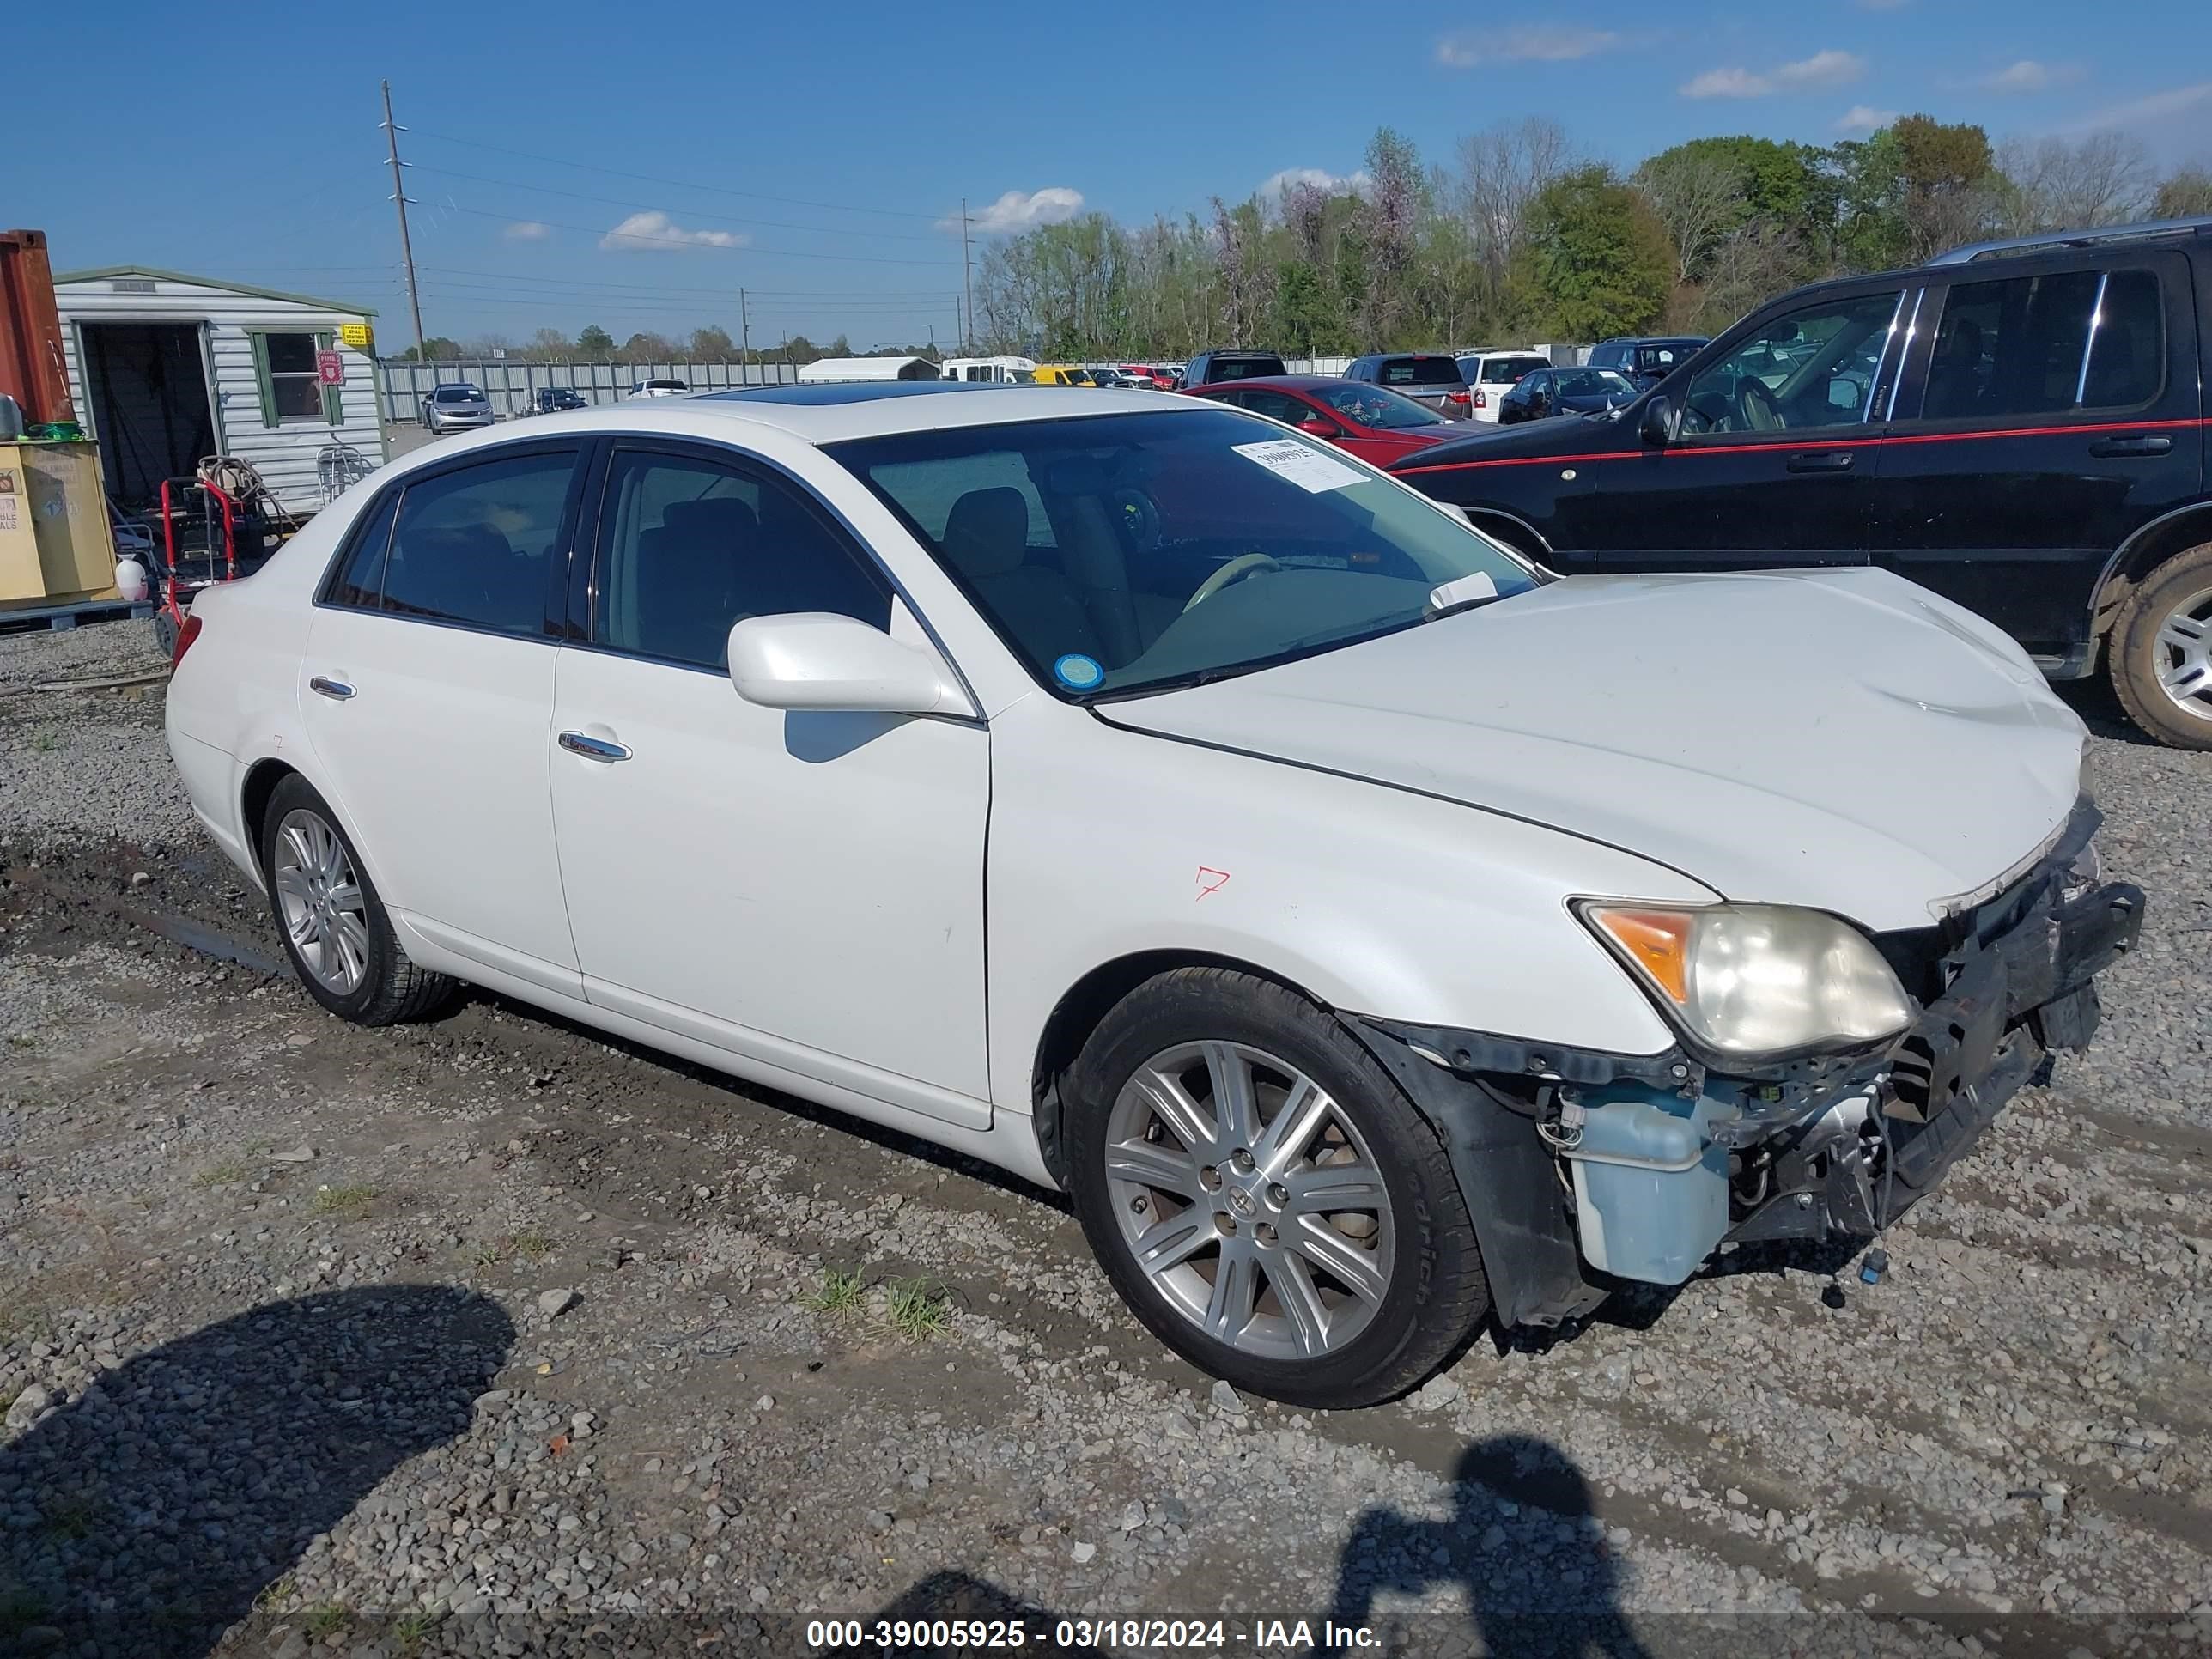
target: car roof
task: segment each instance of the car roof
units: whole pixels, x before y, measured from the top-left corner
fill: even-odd
[[[1200,389],[1203,394],[1250,388],[1272,389],[1296,392],[1316,392],[1324,388],[1346,385],[1359,386],[1364,383],[1352,382],[1340,376],[1285,374],[1242,377],[1236,380],[1212,384]]]

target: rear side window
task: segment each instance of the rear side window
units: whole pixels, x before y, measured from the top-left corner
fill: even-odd
[[[572,449],[495,459],[432,477],[407,487],[399,507],[385,568],[381,606],[386,611],[527,637],[543,636],[551,568],[576,457]]]
[[[1488,385],[1511,384],[1534,370],[1549,366],[1547,360],[1534,356],[1494,357],[1484,360],[1479,370],[1481,383]]]
[[[1947,299],[1932,351],[1922,411],[1923,417],[1940,420],[2059,413],[2076,408],[2125,408],[2154,398],[2162,381],[2165,352],[2163,311],[2156,275],[2149,270],[2082,270],[1954,285]]]
[[[1448,357],[1415,357],[1389,360],[1382,363],[1378,382],[1386,386],[1460,386],[1465,384],[1456,362]]]
[[[385,562],[393,522],[402,492],[397,489],[386,491],[372,506],[352,532],[340,563],[325,592],[325,603],[373,610],[380,605]]]

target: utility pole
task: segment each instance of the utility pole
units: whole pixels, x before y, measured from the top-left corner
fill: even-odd
[[[384,113],[383,127],[387,132],[390,164],[394,185],[393,199],[397,204],[400,237],[418,362],[427,357],[426,340],[422,326],[415,265],[412,258],[401,162],[397,144],[398,126],[393,122],[389,81],[381,83]]]
[[[749,328],[749,318],[745,288],[740,288],[741,336],[741,364],[750,366]]]
[[[972,320],[972,264],[969,253],[969,220],[966,198],[963,197],[961,204],[963,264],[963,289],[966,298],[963,348],[964,355],[973,355]]]

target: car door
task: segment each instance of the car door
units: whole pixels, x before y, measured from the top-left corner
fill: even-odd
[[[1580,556],[1559,567],[1617,571],[1725,570],[1860,564],[1868,562],[1868,482],[1881,453],[1872,442],[1898,354],[1890,346],[1901,328],[1905,290],[1899,284],[1820,297],[1762,318],[1695,374],[1677,374],[1660,388],[1680,413],[1680,432],[1673,442],[1641,444],[1620,459],[1591,469],[1604,510],[1589,514],[1576,547]]]
[[[734,451],[625,440],[612,445],[593,494],[591,585],[574,608],[545,743],[568,913],[588,998],[612,1010],[758,1061],[970,1127],[988,1127],[981,878],[989,787],[989,732],[976,720],[766,709],[741,700],[726,673],[726,632],[743,616],[834,611],[920,639],[919,626],[850,534],[789,477]]]
[[[1871,544],[1875,560],[1999,623],[2050,667],[2063,670],[2086,660],[2092,594],[2107,560],[2136,528],[2200,495],[2204,460],[2194,431],[2203,412],[2189,270],[2179,254],[2141,248],[2088,253],[2018,275],[1983,264],[1948,270],[1930,286],[1872,499]]]
[[[387,907],[424,937],[472,961],[572,995],[581,993],[555,852],[546,753],[558,652],[551,619],[574,532],[579,445],[557,443],[507,446],[408,477],[374,505],[354,530],[313,613],[298,698],[322,789],[349,829]]]

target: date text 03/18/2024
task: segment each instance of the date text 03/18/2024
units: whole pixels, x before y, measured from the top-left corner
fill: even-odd
[[[1045,1621],[1013,1618],[809,1621],[805,1634],[809,1648],[827,1652],[859,1650],[890,1653],[910,1650],[971,1651],[1010,1650],[1033,1647],[1048,1651],[1241,1650],[1260,1655],[1355,1651],[1377,1647],[1379,1640],[1368,1627],[1323,1620],[1263,1619],[1253,1620],[1082,1618]]]

